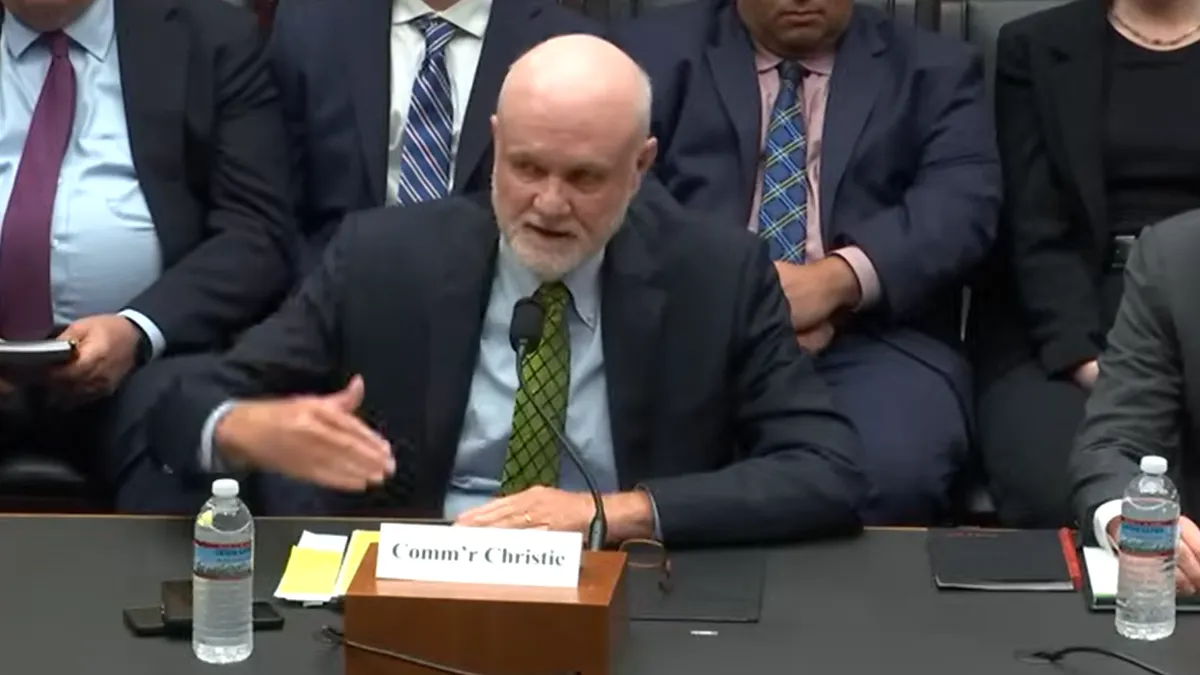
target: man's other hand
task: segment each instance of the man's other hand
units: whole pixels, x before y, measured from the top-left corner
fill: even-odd
[[[51,374],[51,383],[70,402],[84,402],[108,396],[116,390],[135,365],[140,330],[133,322],[119,315],[96,315],[71,323],[57,338],[75,343],[77,353],[72,361],[57,368]]]
[[[827,347],[836,333],[831,322],[825,322],[806,332],[797,334],[797,340],[800,346],[814,356],[819,354]]]
[[[1177,549],[1175,574],[1177,591],[1180,595],[1195,595],[1200,588],[1200,531],[1194,521],[1187,517],[1181,516],[1179,520],[1179,538]],[[1107,526],[1107,533],[1114,546],[1114,551],[1119,551],[1120,529],[1121,517],[1113,519]]]
[[[545,529],[557,531],[571,531],[585,533],[594,514],[594,506],[590,494],[571,492],[544,486],[535,486],[521,492],[500,498],[465,512],[456,521],[456,525],[479,527],[490,527],[520,529]]]
[[[1177,549],[1176,580],[1178,593],[1185,595],[1195,595],[1200,588],[1200,528],[1189,518],[1182,516],[1179,520],[1180,537]]]
[[[835,255],[804,264],[776,262],[775,266],[784,293],[788,301],[793,328],[798,334],[808,332],[831,319],[836,312],[855,308],[861,299],[861,290],[853,269],[842,257]]]

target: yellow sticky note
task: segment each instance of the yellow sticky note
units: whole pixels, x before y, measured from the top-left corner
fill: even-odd
[[[278,598],[295,601],[327,601],[333,594],[342,560],[341,552],[334,550],[323,550],[293,546],[282,578],[275,594]]]
[[[341,570],[338,576],[335,595],[339,597],[345,595],[371,543],[378,543],[379,531],[373,531],[357,530],[352,533],[345,557],[342,563]]]

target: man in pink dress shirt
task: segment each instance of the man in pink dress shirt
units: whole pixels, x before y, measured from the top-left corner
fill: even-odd
[[[1000,194],[1000,176],[980,59],[966,44],[892,23],[882,11],[847,0],[701,0],[640,17],[617,29],[614,37],[651,75],[655,88],[654,132],[661,148],[655,175],[681,203],[759,233],[773,258],[790,307],[798,341],[815,355],[840,407],[862,435],[872,488],[863,518],[873,524],[932,522],[947,510],[951,484],[968,451],[971,422],[971,384],[959,337],[962,287],[994,241]]]

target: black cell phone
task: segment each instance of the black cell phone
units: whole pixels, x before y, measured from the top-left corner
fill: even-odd
[[[167,631],[173,633],[190,633],[192,626],[192,580],[175,580],[163,582],[161,586],[161,617]],[[252,603],[252,623],[255,630],[278,630],[284,626],[284,618],[269,601],[257,600]]]
[[[159,637],[167,633],[161,606],[149,606],[147,607],[128,608],[123,611],[124,623],[137,637]]]

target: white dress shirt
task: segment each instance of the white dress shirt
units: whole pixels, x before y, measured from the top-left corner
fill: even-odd
[[[392,14],[391,49],[391,83],[388,148],[387,204],[397,203],[404,128],[410,105],[413,86],[425,55],[425,38],[413,22],[424,15],[436,14],[459,30],[446,46],[446,62],[452,92],[451,189],[461,130],[470,98],[493,0],[461,0],[443,12],[435,12],[422,0],[394,0]]]

